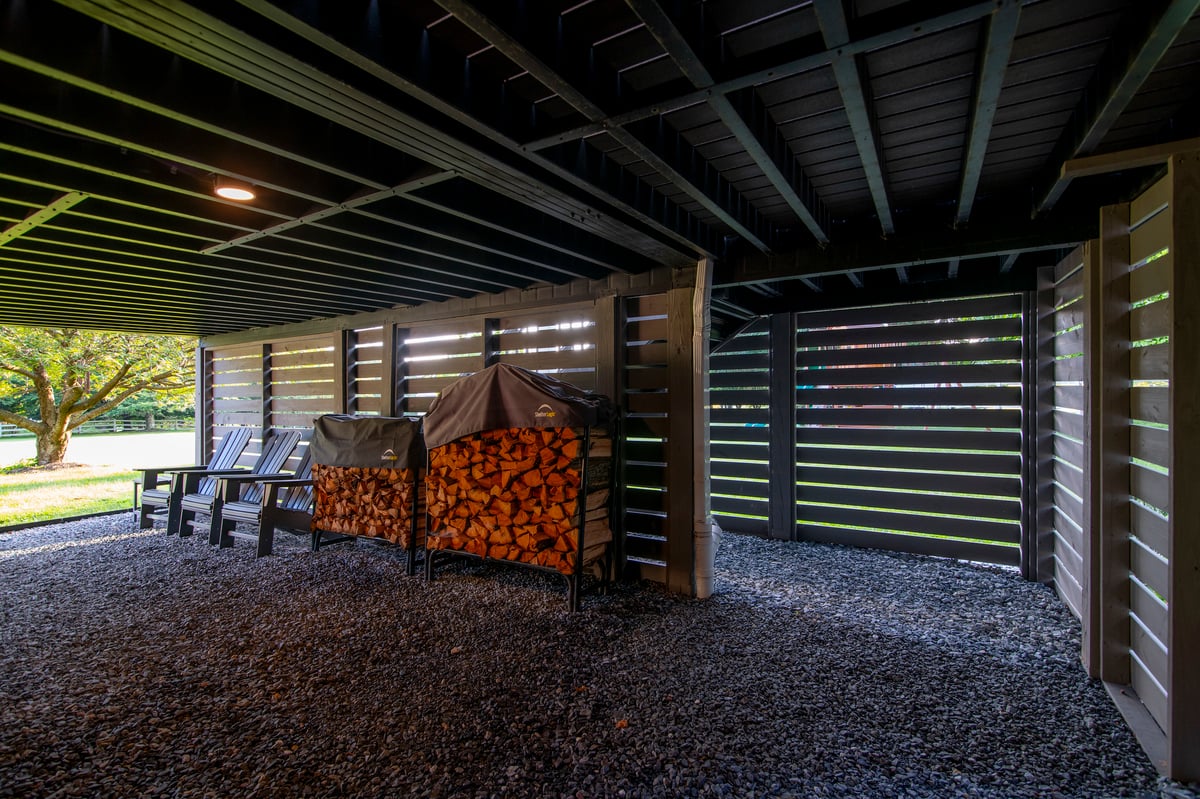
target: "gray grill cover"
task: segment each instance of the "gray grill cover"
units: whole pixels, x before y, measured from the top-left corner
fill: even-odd
[[[424,466],[424,448],[416,421],[410,418],[343,415],[332,414],[320,416],[315,420],[313,437],[310,446],[314,464],[347,467],[383,467],[395,469],[420,468]]]
[[[581,427],[606,424],[612,420],[614,411],[611,401],[603,395],[585,391],[577,386],[542,374],[501,362],[449,385],[431,405],[423,423],[423,433],[426,446],[434,448],[479,431],[501,428]]]

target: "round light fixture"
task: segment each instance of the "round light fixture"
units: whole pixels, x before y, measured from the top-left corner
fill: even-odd
[[[214,190],[216,195],[226,199],[243,202],[253,200],[256,196],[252,189],[247,185],[239,182],[229,180],[225,178],[218,177],[216,181]]]

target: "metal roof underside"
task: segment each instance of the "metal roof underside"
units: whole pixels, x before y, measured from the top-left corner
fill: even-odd
[[[1010,289],[1029,285],[1032,273],[1096,231],[1098,205],[1127,198],[1156,175],[1152,166],[1063,182],[1059,168],[1070,159],[1193,137],[1200,131],[1200,0],[1067,0],[960,2],[937,0],[583,0],[343,0],[318,4],[307,0],[0,0],[0,325],[66,326],[208,335],[653,268],[716,258],[713,312],[720,324],[767,312]],[[258,197],[245,205],[213,196],[214,183],[225,177],[253,184]]]

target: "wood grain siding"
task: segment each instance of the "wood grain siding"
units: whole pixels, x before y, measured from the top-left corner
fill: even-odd
[[[1022,298],[1019,294],[797,315],[797,533],[799,538],[1015,565],[1020,563],[1022,446]]]
[[[587,390],[596,390],[597,351],[595,310],[593,302],[580,305],[515,314],[499,318],[496,325],[494,339],[496,360],[549,375],[557,379],[572,383]]]
[[[1078,618],[1082,619],[1087,611],[1085,596],[1089,579],[1085,571],[1092,550],[1084,531],[1090,528],[1085,516],[1085,443],[1083,436],[1076,435],[1082,426],[1086,400],[1084,376],[1087,362],[1084,347],[1085,314],[1084,295],[1085,264],[1094,248],[1079,246],[1055,267],[1053,335],[1054,343],[1053,469],[1052,473],[1054,514],[1053,518],[1054,554],[1053,584],[1059,596]]]
[[[272,429],[311,429],[315,418],[323,414],[341,412],[339,399],[346,386],[345,375],[338,367],[337,345],[344,340],[342,336],[323,335],[275,342],[271,345],[268,376],[264,393],[268,395],[269,424]]]
[[[484,367],[483,326],[478,320],[467,319],[450,322],[411,326],[406,337],[398,343],[398,358],[403,364],[403,379],[399,386],[399,400],[406,414],[423,415],[440,392],[456,380],[478,371]]]
[[[762,535],[768,534],[770,523],[769,492],[771,474],[770,447],[773,434],[790,437],[790,431],[774,431],[770,424],[771,349],[769,319],[765,317],[755,320],[710,353],[710,392],[711,484],[713,513],[724,530]]]
[[[1156,524],[1144,525],[1147,518],[1167,522],[1170,516],[1170,414],[1153,403],[1132,402],[1123,441],[1129,449],[1128,492],[1130,506],[1122,518],[1122,529],[1110,531],[1115,535],[1127,535],[1129,679],[1139,697],[1163,730],[1168,728],[1168,593],[1169,545],[1164,547]],[[1175,254],[1171,251],[1171,176],[1162,179],[1129,205],[1128,342],[1114,342],[1115,346],[1130,353],[1139,352],[1140,358],[1126,358],[1130,389],[1134,394],[1170,393],[1170,377],[1156,365],[1171,357],[1171,274]]]
[[[626,566],[630,575],[666,582],[667,548],[667,529],[668,397],[669,393],[668,294],[625,298],[625,372],[623,404],[625,415],[625,439],[623,443],[622,472],[618,482],[623,486]]]
[[[381,325],[349,331],[347,359],[348,370],[347,379],[347,412],[362,415],[392,415],[390,407],[385,414],[383,408],[383,399],[385,379],[384,329]]]
[[[239,464],[251,465],[260,446],[259,438],[264,426],[264,347],[262,343],[209,349],[208,353],[210,393],[211,425],[206,425],[215,441],[229,430],[236,427],[250,427],[256,431]]]

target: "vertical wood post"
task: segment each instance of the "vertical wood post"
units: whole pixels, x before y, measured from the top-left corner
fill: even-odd
[[[262,442],[264,442],[273,426],[271,403],[272,391],[271,361],[272,349],[272,343],[263,343],[261,350],[262,365],[261,374],[261,403],[260,424]]]
[[[1037,537],[1036,558],[1030,579],[1047,584],[1053,582],[1054,574],[1054,492],[1053,485],[1054,475],[1053,452],[1055,369],[1054,336],[1055,329],[1054,308],[1054,266],[1049,266],[1038,270],[1035,309],[1037,322],[1036,327],[1035,373],[1036,385],[1036,438],[1034,453],[1036,462],[1033,519]]]
[[[1039,541],[1036,518],[1037,482],[1037,453],[1036,443],[1038,434],[1037,335],[1037,309],[1036,292],[1025,291],[1022,295],[1022,373],[1021,386],[1022,390],[1021,439],[1022,462],[1021,495],[1020,571],[1023,578],[1031,581],[1036,579],[1036,567]]]
[[[596,391],[610,398],[617,408],[621,408],[624,389],[625,361],[625,348],[624,335],[625,326],[624,301],[613,292],[597,298],[594,308],[596,331]],[[610,501],[610,519],[612,523],[614,575],[625,574],[625,532],[624,491],[614,491]],[[622,460],[624,449],[619,440],[614,440],[613,456],[617,459],[613,464],[614,474],[623,474]],[[616,436],[624,436],[623,427],[618,419]]]
[[[358,343],[358,335],[352,330],[334,330],[334,373],[338,375],[334,383],[334,412],[340,414],[358,414],[359,406],[358,396],[349,389],[354,384],[358,368],[354,364],[354,350]]]
[[[1169,489],[1168,684],[1168,771],[1173,779],[1200,782],[1200,493],[1195,482],[1200,470],[1200,230],[1196,229],[1200,213],[1200,151],[1172,156],[1169,167],[1172,181],[1172,224],[1170,280],[1170,334],[1169,355],[1170,405]]]
[[[500,361],[498,334],[499,330],[499,319],[486,317],[483,321],[482,338],[483,368],[494,365]]]
[[[781,312],[770,317],[769,340],[770,353],[769,418],[768,427],[769,437],[768,536],[775,539],[792,540],[796,537],[796,427],[795,419],[796,397],[796,328],[794,314]]]
[[[381,386],[380,411],[382,416],[394,416],[403,411],[398,408],[400,394],[398,388],[407,375],[407,365],[400,356],[397,343],[407,336],[407,331],[398,331],[394,323],[386,322],[382,328],[381,365]]]
[[[213,447],[214,411],[212,376],[212,354],[210,349],[198,344],[195,356],[195,372],[194,405],[196,417],[194,449],[195,449],[195,464],[207,464],[211,456]]]
[[[706,523],[709,514],[708,491],[708,434],[706,392],[708,379],[707,358],[710,323],[709,304],[712,262],[703,258],[694,270],[676,270],[675,286],[668,291],[668,336],[669,356],[667,504],[667,586],[671,591],[695,596],[695,529],[697,524]]]
[[[1093,538],[1099,557],[1099,579],[1088,602],[1099,606],[1099,677],[1107,682],[1124,685],[1131,681],[1129,654],[1130,641],[1129,592],[1130,552],[1130,471],[1129,392],[1130,290],[1129,203],[1102,207],[1096,281],[1089,281],[1085,289],[1092,325],[1085,333],[1093,359],[1090,366],[1088,442],[1090,449],[1088,465],[1093,480],[1087,501],[1092,505],[1092,525],[1099,535]]]

